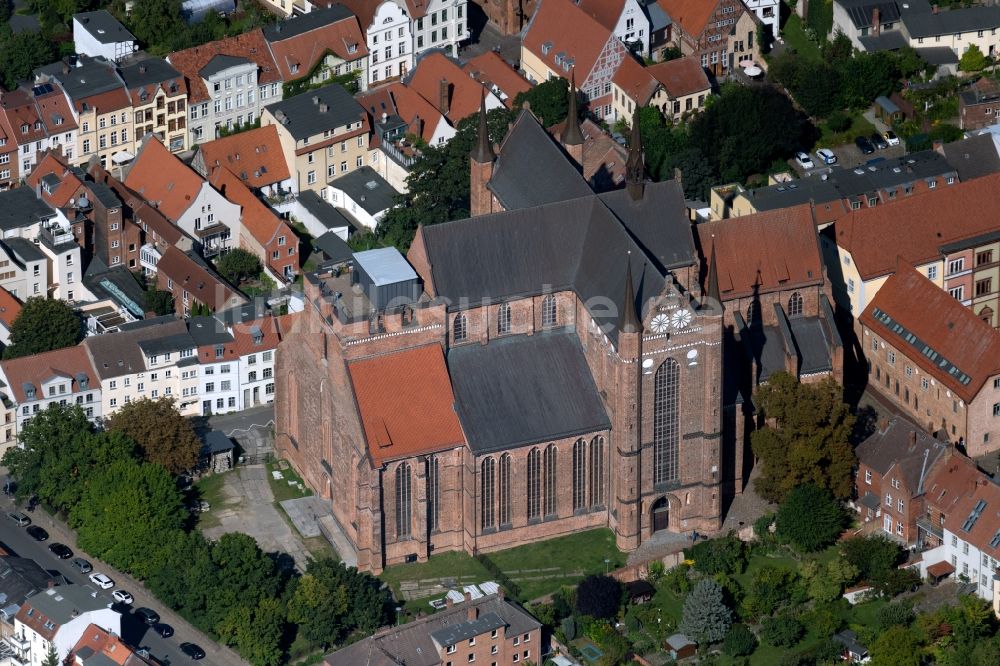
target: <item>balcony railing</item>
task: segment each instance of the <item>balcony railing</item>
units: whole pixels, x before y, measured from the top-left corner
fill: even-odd
[[[943,538],[943,528],[940,524],[935,524],[928,516],[922,516],[916,519],[916,524],[918,528],[941,539]]]

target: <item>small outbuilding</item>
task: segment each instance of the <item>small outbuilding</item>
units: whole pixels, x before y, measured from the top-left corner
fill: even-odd
[[[664,648],[674,661],[695,656],[697,652],[697,644],[682,633],[677,633],[668,637],[664,643]]]
[[[629,603],[635,605],[640,605],[651,600],[655,593],[655,588],[648,581],[642,580],[627,582],[625,586],[628,597]]]
[[[223,472],[232,468],[235,445],[231,439],[221,431],[211,430],[204,435],[201,453],[201,460],[206,467],[214,472]]]

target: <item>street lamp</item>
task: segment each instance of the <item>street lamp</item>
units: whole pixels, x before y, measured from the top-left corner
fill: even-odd
[[[397,620],[396,625],[399,626],[401,621],[401,614],[403,610],[403,606],[398,606],[395,608],[396,616]]]
[[[610,559],[606,558],[605,557],[604,562],[606,566],[606,576],[609,572]]]

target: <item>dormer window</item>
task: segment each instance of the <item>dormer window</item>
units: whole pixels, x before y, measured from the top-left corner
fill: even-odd
[[[21,125],[21,131],[22,135],[27,133],[29,129],[29,125],[25,123]]]

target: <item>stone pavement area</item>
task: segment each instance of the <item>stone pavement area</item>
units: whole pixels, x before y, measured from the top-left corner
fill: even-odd
[[[282,501],[281,505],[297,530],[304,537],[309,538],[323,536],[329,541],[344,564],[353,567],[357,567],[357,552],[333,517],[329,501],[313,495],[312,496]]]
[[[221,524],[202,530],[206,537],[216,540],[225,533],[242,532],[255,538],[264,552],[284,552],[293,558],[295,567],[303,571],[311,555],[299,537],[279,512],[266,476],[267,472],[265,465],[249,465],[226,473],[223,489],[224,500],[211,508],[212,515]]]

